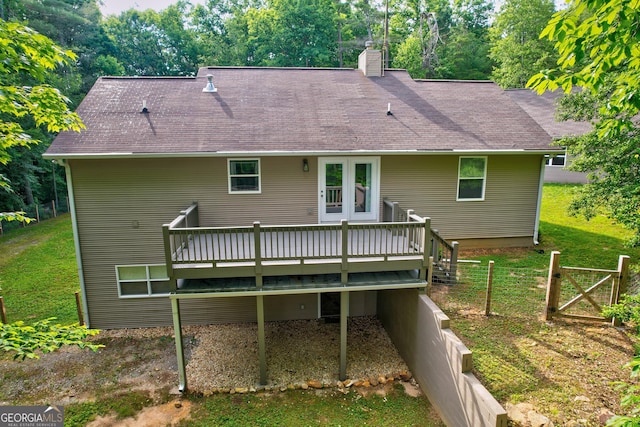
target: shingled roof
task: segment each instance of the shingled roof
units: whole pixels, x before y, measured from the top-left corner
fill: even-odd
[[[523,109],[550,135],[554,138],[561,138],[567,136],[578,136],[590,132],[592,128],[591,124],[587,122],[580,122],[569,120],[560,122],[556,120],[556,105],[557,99],[563,96],[563,92],[560,90],[553,92],[546,92],[540,95],[533,91],[528,89],[512,89],[505,92]]]
[[[87,128],[80,133],[62,132],[45,154],[52,158],[115,156],[219,155],[226,153],[313,153],[434,152],[447,151],[478,152],[535,150],[552,152],[550,136],[500,88],[491,82],[437,81],[414,81],[404,70],[386,70],[384,77],[365,77],[360,70],[351,69],[245,68],[228,67],[224,68],[202,68],[195,78],[104,77],[99,78],[77,110]],[[217,93],[202,92],[207,83],[206,74],[212,74]],[[145,100],[148,113],[141,112]],[[392,115],[386,114],[389,104]]]

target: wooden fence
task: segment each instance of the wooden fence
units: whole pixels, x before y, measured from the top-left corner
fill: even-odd
[[[618,320],[604,318],[601,314],[602,306],[615,304],[619,302],[620,295],[626,293],[630,258],[624,255],[620,255],[617,269],[613,270],[588,268],[566,267],[560,265],[560,252],[554,251],[551,255],[546,298],[546,320],[550,320],[555,317],[563,317],[603,321],[612,321],[614,325],[619,324]]]

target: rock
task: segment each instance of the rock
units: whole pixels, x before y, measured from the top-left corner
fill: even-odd
[[[378,378],[378,382],[383,385],[387,383],[387,378],[384,376],[379,376]]]
[[[279,390],[281,391],[279,392],[285,392],[287,391],[287,387],[285,386],[281,386]]]
[[[407,382],[411,380],[412,376],[409,372],[405,371],[404,371],[399,374],[400,381],[401,380]]]
[[[388,375],[387,378],[387,382],[393,382],[395,379],[393,375]]]
[[[308,382],[307,380],[307,385],[312,388],[317,389],[321,389],[323,388],[323,384],[321,382],[313,380],[309,380]]]
[[[248,393],[249,389],[245,387],[236,387],[235,390],[236,393],[240,394],[244,394]]]
[[[286,387],[288,388],[286,389],[291,391],[296,389],[295,385],[294,384],[290,384]]]
[[[353,380],[349,380],[344,383],[344,387],[348,388],[352,386],[354,383],[354,381]]]
[[[532,427],[553,427],[553,422],[547,417],[534,411],[529,411],[528,416],[529,422]]]
[[[229,394],[235,394],[236,392],[236,390],[234,389],[230,389],[229,392]]]
[[[584,396],[576,396],[574,399],[574,401],[579,402],[590,402],[590,399],[588,397]]]
[[[252,386],[252,387],[249,388],[249,392],[254,393],[258,390],[256,388]]]
[[[309,388],[309,385],[306,383],[304,383],[301,385],[301,389],[306,390],[310,389]]]
[[[374,378],[370,378],[369,381],[371,386],[376,387],[379,383],[377,379],[378,378],[372,377]]]
[[[369,380],[365,380],[362,382],[362,386],[366,388],[370,387],[371,385],[370,381]]]
[[[356,387],[361,387],[363,385],[363,381],[361,380],[357,380],[353,385]]]
[[[606,424],[610,418],[611,418],[616,415],[608,409],[606,408],[602,408],[599,414],[598,419],[601,424],[602,425],[606,425]]]
[[[508,417],[514,424],[523,426],[524,427],[553,427],[553,422],[543,415],[538,413],[533,405],[526,403],[521,403],[514,405],[507,403],[506,408]]]
[[[177,401],[179,402],[175,402],[174,405],[175,408],[181,408],[183,406],[181,402]]]
[[[344,386],[343,382],[341,381],[337,381],[336,386],[338,388],[343,388]]]

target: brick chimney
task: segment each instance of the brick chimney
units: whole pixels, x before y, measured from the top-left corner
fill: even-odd
[[[376,50],[372,48],[374,42],[370,41],[365,42],[366,49],[359,55],[358,62],[358,69],[361,70],[366,77],[382,77],[382,56],[380,50]]]

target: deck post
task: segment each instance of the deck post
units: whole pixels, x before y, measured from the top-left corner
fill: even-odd
[[[349,234],[348,221],[345,219],[341,220],[342,241],[341,249],[342,247],[341,259],[342,257],[341,272],[341,284],[348,284],[348,260],[349,238]]]
[[[427,284],[424,292],[425,292],[427,296],[431,298],[432,283],[433,273],[433,257],[429,255],[428,262],[428,263],[426,271],[426,280]]]
[[[255,255],[254,253],[255,261],[255,267],[256,287],[261,290],[263,283],[262,269],[261,258],[261,239],[260,222],[258,221],[253,222],[254,228],[254,241]]]
[[[180,310],[178,298],[175,295],[170,298],[171,302],[174,330],[176,350],[179,379],[179,384],[178,388],[181,393],[186,390],[186,369],[184,359],[183,341],[180,317]]]
[[[259,367],[260,365],[260,385],[267,385],[267,374],[266,353],[265,330],[264,301],[263,295],[256,295],[257,311],[258,335]]]
[[[349,305],[349,291],[342,291],[340,294],[340,302],[341,300],[340,309],[340,359],[339,380],[343,381],[347,379],[346,369],[347,361],[347,328]]]
[[[423,218],[423,225],[422,240],[420,243],[423,253],[423,258],[422,267],[420,270],[419,277],[422,281],[427,279],[427,273],[429,269],[430,256],[428,246],[429,242],[431,238],[431,228],[430,226],[431,222],[431,218],[425,217],[427,218]]]
[[[165,256],[166,268],[168,277],[173,278],[174,276],[173,268],[172,263],[172,251],[171,244],[170,225],[164,224],[162,227],[163,232],[163,236],[165,251]]]
[[[456,240],[451,243],[452,248],[450,256],[449,264],[450,268],[450,276],[455,284],[457,280],[457,262],[458,258],[459,244]]]
[[[432,255],[434,259],[434,262],[439,265],[440,261],[439,248],[439,241],[436,235],[432,239],[432,250],[431,248]],[[434,228],[433,233],[437,235],[438,235],[438,230]]]

